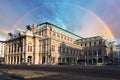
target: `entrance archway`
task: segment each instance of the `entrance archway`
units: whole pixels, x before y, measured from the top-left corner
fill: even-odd
[[[73,59],[69,57],[66,58],[66,62],[68,65],[72,64],[72,61]]]
[[[45,62],[45,56],[43,56],[42,59],[42,64],[46,63]]]
[[[28,56],[27,60],[29,65],[30,64],[32,63],[32,56]]]
[[[97,61],[94,57],[93,60],[93,64],[96,64]]]
[[[98,63],[102,63],[102,58],[99,58],[98,61]]]

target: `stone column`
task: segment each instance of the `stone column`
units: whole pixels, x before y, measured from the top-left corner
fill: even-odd
[[[21,64],[21,54],[20,56],[21,52],[19,55],[19,64]]]
[[[102,50],[102,56],[101,54],[102,60],[103,65],[105,63],[104,60],[104,50]]]
[[[6,56],[8,57],[7,64],[11,64],[10,63],[9,55]]]
[[[66,58],[67,57],[63,57],[65,58],[65,63],[67,63]]]
[[[9,55],[9,61],[10,59],[9,64],[11,64],[11,57]]]
[[[61,60],[61,64],[62,62],[62,57],[60,58]]]
[[[19,54],[17,57],[17,64],[19,64]]]
[[[99,58],[98,54],[98,50],[97,49],[96,59],[96,63],[98,66],[98,58]]]
[[[11,54],[11,64],[13,64],[13,56]]]
[[[17,56],[15,57],[16,59],[16,63],[14,64],[17,64]]]
[[[14,53],[12,57],[13,57],[13,62],[11,63],[15,64],[15,60],[14,57],[15,59],[14,55]]]
[[[5,59],[6,64],[8,64],[8,54],[7,56],[6,54]]]

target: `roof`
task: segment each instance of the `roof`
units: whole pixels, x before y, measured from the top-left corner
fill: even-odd
[[[93,36],[95,37],[91,37],[79,39],[77,41],[83,42],[86,41],[99,40],[103,38],[100,36]]]
[[[76,39],[80,39],[83,38],[73,33],[62,28],[48,22],[44,22],[44,23],[37,25],[39,29],[44,29],[44,28],[46,24],[51,25],[51,26],[53,30],[62,34],[66,34],[65,35]]]
[[[0,43],[5,43],[5,41],[1,41],[0,39]]]

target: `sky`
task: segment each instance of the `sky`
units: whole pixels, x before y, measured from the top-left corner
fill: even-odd
[[[116,40],[120,43],[120,33],[119,28],[120,22],[120,0],[0,0],[0,40],[5,40],[7,39],[7,35],[9,32],[13,32],[14,33],[17,28],[24,29],[27,27],[25,26],[30,24],[30,25],[34,23],[37,25],[44,22],[49,22],[58,26],[74,33],[82,37],[83,37],[102,36],[107,39],[111,40],[115,39]]]

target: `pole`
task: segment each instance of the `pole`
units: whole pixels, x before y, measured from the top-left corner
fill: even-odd
[[[19,42],[20,54],[20,65],[22,62],[22,47],[21,36],[19,32]]]
[[[84,53],[85,57],[85,65],[84,63],[85,67],[87,65],[86,62],[86,53]]]
[[[96,59],[96,65],[98,65],[98,52],[97,50]]]
[[[24,63],[26,63],[26,39],[24,39]]]
[[[50,26],[50,52],[49,56],[50,54],[49,59],[50,64],[51,62],[51,34],[52,28]]]

